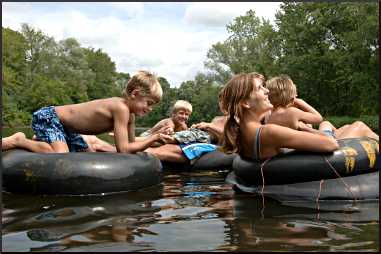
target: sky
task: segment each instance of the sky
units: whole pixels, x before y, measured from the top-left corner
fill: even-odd
[[[2,26],[20,31],[22,23],[26,23],[59,41],[70,37],[74,38],[84,47],[99,49],[108,54],[115,64],[118,72],[126,72],[133,76],[138,70],[147,70],[167,79],[172,87],[177,87],[184,81],[193,80],[198,72],[205,72],[204,63],[208,51],[216,42],[222,42],[228,38],[226,27],[234,18],[245,14],[250,9],[254,10],[257,16],[270,20],[273,24],[275,17],[275,13],[279,10],[280,2],[177,2],[57,2],[2,2]]]

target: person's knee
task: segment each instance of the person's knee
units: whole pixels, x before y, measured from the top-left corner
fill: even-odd
[[[319,128],[320,130],[330,128],[331,125],[328,121],[324,121],[320,123]]]
[[[356,121],[353,123],[353,127],[354,126],[357,128],[361,128],[366,126],[364,122],[360,121]]]
[[[60,148],[56,148],[54,149],[52,149],[46,152],[50,153],[68,153],[69,151],[68,149]]]
[[[360,131],[366,130],[367,128],[366,124],[364,122],[360,121],[354,121],[356,122],[352,123],[351,128],[352,126],[353,130]]]
[[[57,152],[56,152],[54,148],[48,144],[44,144],[40,146],[41,150],[43,151],[41,152],[48,153],[59,153]]]
[[[60,142],[55,142],[49,145],[48,144],[49,148],[46,148],[47,153],[48,152],[55,153],[68,153],[69,151],[68,145],[66,143],[59,141]],[[50,151],[49,149],[50,147]]]

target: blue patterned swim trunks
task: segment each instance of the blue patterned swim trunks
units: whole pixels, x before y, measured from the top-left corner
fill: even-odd
[[[76,133],[72,133],[66,130],[60,121],[56,113],[54,106],[49,106],[40,109],[32,114],[32,128],[36,136],[36,140],[42,141],[46,142],[50,144],[57,141],[61,141],[67,143],[70,152],[78,152],[85,151],[88,147],[87,143],[84,140],[81,135]]]

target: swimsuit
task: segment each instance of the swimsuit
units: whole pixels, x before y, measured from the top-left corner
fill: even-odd
[[[255,139],[253,153],[253,159],[257,161],[261,161],[260,158],[260,134],[263,126],[261,126],[256,130]]]
[[[190,144],[180,144],[180,146],[182,150],[185,155],[190,161],[191,164],[193,164],[196,160],[197,159],[203,155],[203,154],[211,152],[216,151],[217,147],[216,145],[208,143],[192,143]]]
[[[70,152],[77,152],[86,150],[89,147],[80,134],[70,132],[66,130],[60,121],[56,113],[54,105],[48,107],[44,107],[33,113],[32,118],[32,128],[36,136],[36,140],[42,141],[46,142],[50,144],[57,141],[61,141],[67,143]]]
[[[179,143],[182,150],[185,156],[189,159],[192,165],[201,155],[217,150],[217,146],[211,143],[211,138],[208,132],[195,128],[190,128],[190,129],[178,132],[176,132],[173,136],[177,141]]]
[[[336,139],[336,135],[334,134],[333,130],[328,129],[324,129],[323,132],[323,134],[329,137],[332,137]]]

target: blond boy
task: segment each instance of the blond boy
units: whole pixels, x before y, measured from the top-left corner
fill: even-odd
[[[303,100],[297,97],[297,91],[295,85],[289,76],[285,75],[281,75],[266,81],[266,87],[269,91],[269,100],[274,107],[270,115],[267,116],[266,123],[271,123],[280,125],[294,129],[312,132],[318,132],[313,129],[311,125],[321,123],[323,119],[319,112],[306,102]]]
[[[161,100],[162,94],[162,89],[156,76],[146,71],[140,71],[128,81],[121,97],[115,97],[95,100],[83,103],[59,106],[51,106],[43,108],[33,113],[32,126],[34,132],[36,136],[36,140],[27,139],[23,133],[17,133],[9,137],[2,139],[2,150],[14,148],[21,148],[37,152],[47,153],[51,152],[62,153],[72,151],[88,151],[88,146],[80,134],[91,135],[95,135],[112,131],[114,132],[114,139],[117,152],[124,153],[134,153],[145,149],[158,140],[165,142],[172,137],[159,133],[151,136],[141,141],[135,141],[135,115],[142,116],[150,112],[153,106]]]
[[[187,122],[192,112],[192,105],[188,101],[182,100],[177,100],[173,106],[171,112],[171,117],[162,120],[157,123],[150,129],[144,132],[139,136],[146,137],[153,134],[157,133],[172,134],[175,132],[183,131],[188,129]]]

